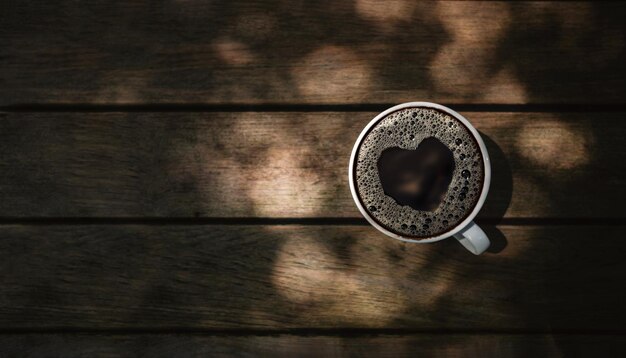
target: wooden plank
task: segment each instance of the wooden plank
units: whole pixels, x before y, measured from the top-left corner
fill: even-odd
[[[399,0],[390,4],[366,0],[316,3],[265,0],[172,2],[156,5],[149,1],[93,1],[85,5],[65,0],[39,3],[8,2],[0,15],[0,79],[0,105],[39,103],[118,103],[131,104],[154,103],[395,103],[422,99],[451,103],[623,103],[626,88],[624,3],[519,2],[421,3]]]
[[[87,329],[214,330],[218,329],[365,328],[379,329],[402,328],[425,330],[547,331],[572,330],[596,331],[621,330],[626,317],[625,294],[622,285],[626,278],[626,241],[620,239],[625,226],[505,226],[484,228],[495,242],[495,252],[475,257],[451,239],[430,245],[407,244],[385,237],[367,226],[153,225],[69,225],[36,226],[4,225],[0,242],[0,328],[4,330]]]
[[[0,352],[3,356],[38,357],[54,354],[65,357],[107,357],[130,356],[166,357],[177,356],[245,357],[256,356],[291,357],[389,357],[412,356],[493,357],[517,357],[540,356],[544,357],[579,356],[622,356],[626,351],[626,338],[621,335],[525,335],[461,334],[384,335],[352,337],[279,335],[275,336],[246,336],[148,335],[59,334],[0,335]]]
[[[343,217],[360,217],[350,195],[347,180],[347,169],[350,152],[358,134],[375,113],[322,112],[318,113],[281,112],[242,113],[4,113],[0,121],[0,187],[3,199],[0,203],[0,217]],[[485,136],[493,164],[494,177],[489,197],[480,218],[552,217],[559,218],[623,218],[626,213],[620,206],[625,199],[626,152],[621,149],[626,132],[625,113],[506,113],[474,112],[465,114]]]

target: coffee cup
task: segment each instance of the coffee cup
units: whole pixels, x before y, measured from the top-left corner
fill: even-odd
[[[482,253],[490,246],[490,241],[482,229],[473,221],[485,202],[491,181],[491,169],[489,157],[485,144],[478,132],[465,117],[445,106],[428,102],[409,102],[392,107],[379,114],[369,122],[358,137],[351,154],[349,166],[349,182],[352,195],[358,209],[370,224],[386,235],[402,241],[416,243],[431,243],[453,237],[476,256]]]

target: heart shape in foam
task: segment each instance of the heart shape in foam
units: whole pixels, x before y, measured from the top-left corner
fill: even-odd
[[[385,194],[394,199],[396,203],[403,206],[407,205],[415,210],[424,211],[435,211],[442,202],[450,184],[455,168],[455,163],[452,151],[434,136],[423,139],[415,150],[410,150],[394,147],[383,150],[378,160],[377,165],[379,178]]]

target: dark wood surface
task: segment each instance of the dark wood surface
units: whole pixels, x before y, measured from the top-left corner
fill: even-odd
[[[174,1],[155,4],[149,1],[95,1],[85,4],[64,0],[53,2],[10,1],[3,8],[0,33],[2,65],[0,69],[0,104],[85,103],[195,103],[210,104],[233,103],[396,103],[420,99],[457,103],[612,103],[621,103],[626,89],[626,75],[623,70],[626,30],[623,19],[626,9],[625,3],[519,2],[447,2],[433,4],[396,0],[391,4],[366,0],[350,1]]]
[[[3,282],[0,300],[0,328],[140,329],[246,329],[353,328],[445,330],[508,330],[542,331],[585,330],[592,331],[619,330],[626,319],[625,294],[615,285],[626,280],[626,242],[619,237],[625,226],[484,226],[494,242],[491,252],[478,257],[467,253],[463,247],[451,239],[431,245],[409,245],[384,237],[370,226],[286,225],[45,225],[41,226],[5,225],[0,243]]]
[[[625,356],[626,245],[620,236],[626,227],[626,155],[623,146],[626,133],[626,4],[622,2],[542,2],[282,1],[95,1],[84,3],[64,0],[55,2],[10,1],[0,15],[0,356],[416,356]],[[354,206],[346,182],[350,149],[363,126],[377,113],[396,103],[417,100],[448,104],[473,122],[486,140],[494,173],[490,195],[478,219],[494,243],[488,252],[476,258],[451,239],[431,245],[406,244],[385,237],[366,224]]]
[[[0,123],[0,186],[5,198],[0,203],[0,216],[9,217],[354,217],[361,217],[350,195],[347,180],[347,167],[350,151],[361,129],[375,116],[375,112],[274,112],[132,113],[20,113],[3,113]],[[463,112],[485,137],[494,169],[493,185],[480,218],[625,218],[626,211],[619,207],[626,201],[626,151],[618,149],[626,136],[626,112],[562,113]]]
[[[0,352],[3,356],[28,357],[48,356],[52,352],[57,352],[64,357],[112,357],[125,356],[160,357],[186,356],[235,357],[265,356],[278,357],[356,357],[443,356],[518,357],[523,358],[531,356],[623,356],[626,352],[626,344],[623,336],[615,335],[598,336],[594,335],[565,335],[455,334],[369,335],[352,337],[279,335],[273,336],[222,336],[155,334],[118,335],[104,334],[55,334],[51,335],[29,334],[25,335],[13,335],[0,337]]]

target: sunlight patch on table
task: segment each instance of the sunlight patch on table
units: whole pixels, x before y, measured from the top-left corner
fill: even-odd
[[[336,200],[332,193],[336,190],[334,174],[324,170],[324,165],[334,166],[338,157],[336,146],[327,144],[332,143],[330,135],[342,132],[336,129],[342,124],[328,124],[327,118],[316,114],[299,115],[297,120],[302,121],[304,126],[294,126],[294,118],[290,115],[279,116],[275,114],[251,112],[212,120],[220,122],[209,127],[207,133],[197,133],[193,143],[180,143],[167,166],[168,176],[180,187],[199,194],[197,200],[199,212],[218,212],[222,215],[254,215],[264,217],[277,217],[316,216],[326,203]],[[312,123],[312,128],[305,127],[303,123]],[[226,202],[218,198],[229,198]],[[219,134],[213,128],[220,128]],[[304,120],[308,115],[312,120]]]
[[[437,17],[446,30],[453,38],[453,40],[460,40],[484,43],[499,40],[509,28],[511,21],[511,16],[509,5],[502,3],[490,3],[487,7],[485,3],[466,2],[437,2]],[[489,18],[489,22],[484,20]]]
[[[417,4],[415,1],[409,0],[391,0],[387,1],[367,0],[356,0],[355,5],[356,13],[363,18],[384,29],[391,29],[396,23],[400,22],[409,21],[412,17]]]
[[[244,43],[231,39],[226,36],[215,41],[213,45],[216,56],[223,62],[232,66],[240,66],[248,64],[255,61],[256,57],[248,47]]]
[[[322,100],[332,101],[336,98],[349,98],[356,99],[360,98],[368,91],[372,84],[372,71],[366,60],[353,51],[345,47],[328,45],[321,47],[307,55],[301,62],[293,65],[291,73],[294,81],[301,95]]]
[[[534,164],[548,168],[561,169],[572,169],[586,165],[590,160],[590,152],[594,141],[592,135],[592,131],[574,127],[566,122],[557,120],[545,120],[543,121],[529,121],[524,123],[517,136],[516,144],[519,154]]]
[[[306,148],[299,150],[289,150],[285,148],[269,148],[265,156],[265,162],[258,167],[248,184],[247,194],[253,205],[257,216],[306,216],[313,215],[320,209],[322,193],[326,186],[326,181],[315,170],[301,167],[301,162],[306,153],[302,153]]]
[[[430,64],[430,75],[436,89],[440,92],[463,96],[471,96],[482,92],[485,88],[477,88],[476,84],[484,83],[492,75],[493,67],[498,65],[494,49],[503,38],[511,22],[511,15],[507,4],[497,4],[491,3],[488,7],[481,3],[465,2],[444,3],[444,2],[437,3],[437,17],[448,33],[451,40],[440,48]],[[476,16],[477,12],[481,12],[481,16]],[[485,42],[492,46],[484,46]]]
[[[489,82],[484,91],[483,98],[485,102],[496,103],[505,103],[509,102],[516,103],[527,103],[528,100],[525,86],[519,79],[512,69],[507,67],[499,71]]]
[[[289,301],[299,305],[302,314],[324,317],[349,324],[357,324],[365,326],[378,326],[395,319],[404,312],[409,302],[404,289],[391,278],[399,273],[390,270],[384,259],[375,256],[384,256],[383,250],[371,250],[367,256],[351,255],[354,267],[343,261],[326,246],[321,243],[323,239],[307,233],[303,233],[286,238],[275,259],[272,280],[274,286],[280,295]],[[376,267],[376,272],[371,272],[367,266],[373,262],[380,262],[382,267]],[[360,246],[364,243],[358,243],[353,246]]]

